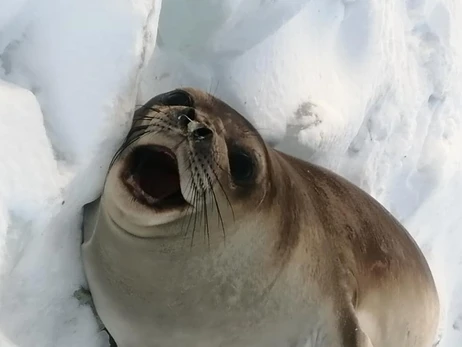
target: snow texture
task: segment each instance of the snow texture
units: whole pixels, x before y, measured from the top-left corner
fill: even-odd
[[[0,346],[108,346],[107,336],[99,330],[90,308],[78,302],[75,292],[85,285],[80,256],[81,207],[99,194],[109,162],[129,126],[134,107],[156,94],[181,86],[196,86],[224,99],[253,122],[269,142],[291,153],[333,169],[365,189],[404,223],[425,253],[436,279],[443,306],[439,347],[462,346],[462,247],[462,45],[462,2],[458,0],[194,0],[81,0],[77,1],[41,0],[0,0]]]

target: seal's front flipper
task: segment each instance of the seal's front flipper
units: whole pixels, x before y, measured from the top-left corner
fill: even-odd
[[[96,225],[95,220],[99,214],[98,215],[100,197],[92,202],[87,204],[83,207],[83,211],[82,232],[82,244],[89,240],[93,234],[95,226]]]
[[[109,346],[112,347],[117,347],[117,345],[115,341],[107,329],[102,322],[98,315],[94,306],[92,297],[90,291],[82,287],[80,289],[75,291],[73,295],[79,302],[80,305],[89,306],[90,306],[96,319],[100,331],[104,331],[108,334]]]
[[[358,332],[358,344],[357,342],[358,347],[374,347],[369,337],[365,333],[360,330]]]
[[[118,346],[112,336],[106,328],[104,329],[108,335],[109,341],[109,346],[112,347],[118,347]]]
[[[361,327],[355,311],[351,304],[351,307],[343,312],[340,317],[340,321],[342,333],[342,337],[343,343],[342,347],[374,347],[371,340],[367,334]]]

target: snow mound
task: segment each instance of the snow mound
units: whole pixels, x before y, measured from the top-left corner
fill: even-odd
[[[161,2],[129,1],[81,1],[74,3],[65,3],[55,0],[37,2],[6,1],[6,14],[2,9],[0,19],[0,83],[0,284],[0,346],[105,346],[108,337],[99,332],[90,307],[81,305],[73,294],[85,284],[80,257],[80,241],[81,207],[100,192],[110,158],[128,129],[135,104],[139,76],[154,48]]]

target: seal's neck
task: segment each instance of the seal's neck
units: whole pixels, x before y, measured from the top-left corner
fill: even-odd
[[[269,243],[273,242],[270,236],[271,232],[265,227],[268,218],[257,213],[249,215],[247,219],[234,220],[221,211],[221,218],[218,217],[216,212],[208,212],[206,224],[204,215],[188,216],[171,223],[151,227],[149,234],[158,236],[146,238],[136,236],[129,232],[113,218],[103,202],[100,206],[96,228],[97,232],[93,236],[101,242],[108,243],[113,243],[112,249],[119,250],[121,256],[133,249],[133,252],[146,251],[158,258],[167,257],[187,259],[195,257],[225,256],[229,249],[235,253],[239,249],[246,250],[249,256],[258,248],[267,247]]]

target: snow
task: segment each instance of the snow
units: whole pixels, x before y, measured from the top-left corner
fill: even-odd
[[[461,346],[462,336],[462,299],[458,294],[462,289],[462,120],[462,29],[462,2],[455,0],[418,0],[396,1],[368,0],[217,0],[185,1],[110,0],[66,2],[55,0],[1,0],[0,8],[0,346],[107,346],[107,337],[99,331],[90,308],[79,303],[74,293],[85,284],[80,258],[81,207],[99,194],[110,158],[128,129],[133,108],[155,94],[181,86],[196,86],[223,98],[251,120],[269,142],[286,151],[328,167],[352,180],[379,200],[406,225],[426,255],[436,279],[443,305],[440,347]]]

